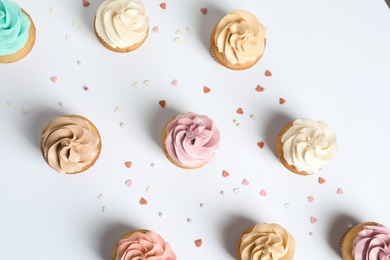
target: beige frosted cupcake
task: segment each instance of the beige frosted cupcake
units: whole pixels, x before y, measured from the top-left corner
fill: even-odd
[[[170,245],[161,236],[156,233],[152,231],[146,230],[135,230],[127,233],[122,236],[116,243],[112,252],[111,260],[130,260],[151,259],[172,260],[176,260],[177,258]]]
[[[5,0],[0,0],[0,63],[11,63],[22,59],[30,52],[35,42],[36,30],[33,20],[27,12],[19,7],[16,3]]]
[[[90,168],[97,160],[100,154],[102,144],[99,132],[94,124],[84,117],[77,115],[65,115],[54,119],[46,126],[42,132],[40,147],[43,156],[48,165],[58,172],[69,174],[74,174],[83,172]]]
[[[390,229],[376,222],[364,222],[354,226],[348,230],[342,239],[340,246],[341,255],[344,260],[358,260],[381,259],[390,259]]]
[[[237,244],[236,249],[236,260],[267,260],[271,259],[276,260],[292,260],[295,253],[295,241],[292,235],[284,228],[278,224],[272,223],[260,223],[250,227],[245,231],[244,231]]]
[[[336,136],[332,129],[324,122],[307,119],[298,119],[282,128],[277,139],[276,148],[277,155],[282,164],[289,170],[294,173],[301,175],[310,175],[316,173],[335,158],[338,153],[338,149],[336,145]]]
[[[145,6],[141,1],[135,0],[105,0],[98,9],[96,14],[94,23],[95,33],[100,43],[108,49],[115,52],[123,53],[132,51],[140,47],[145,41],[148,35],[149,29],[149,18]]]
[[[247,11],[241,10],[236,10],[230,12],[215,25],[212,31],[210,39],[210,48],[211,54],[216,61],[227,68],[234,70],[245,70],[255,65],[261,58],[265,49],[266,43],[266,29],[258,20],[255,15]]]
[[[171,119],[165,126],[162,132],[162,148],[167,158],[175,165],[184,169],[195,169],[201,167],[206,164],[210,163],[215,153],[219,147],[220,133],[214,121],[204,115],[199,115],[193,112],[190,112],[178,115]]]

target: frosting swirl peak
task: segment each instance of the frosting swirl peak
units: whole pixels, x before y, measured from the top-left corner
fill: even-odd
[[[353,243],[353,249],[352,253],[354,260],[381,260],[390,259],[390,229],[386,227],[379,225],[381,226],[364,226],[362,231],[359,232]]]

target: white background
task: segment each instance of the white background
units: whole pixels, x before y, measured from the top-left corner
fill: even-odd
[[[143,228],[154,230],[170,243],[179,259],[234,259],[235,244],[241,233],[250,225],[261,222],[274,222],[286,227],[296,240],[296,259],[339,259],[339,241],[349,225],[362,221],[376,221],[390,226],[389,152],[390,70],[390,11],[383,0],[299,0],[295,1],[271,0],[255,1],[241,0],[188,1],[166,0],[166,11],[159,7],[160,1],[144,1],[150,17],[150,33],[143,46],[131,53],[119,54],[105,49],[94,36],[93,21],[96,10],[102,1],[92,0],[88,7],[83,7],[82,1],[39,0],[33,1],[18,0],[18,4],[31,15],[37,28],[36,43],[30,54],[21,61],[11,64],[0,64],[1,167],[0,196],[0,259],[110,259],[111,251],[117,239],[129,230]],[[71,113],[88,117],[99,128],[104,149],[92,169],[77,175],[61,175],[46,165],[39,148],[41,130],[56,116]],[[275,143],[278,132],[288,122],[302,117],[324,121],[337,133],[340,155],[320,172],[308,177],[298,176],[286,170],[275,156]],[[244,71],[232,71],[216,63],[209,54],[209,38],[213,25],[228,12],[237,9],[250,10],[267,28],[267,45],[263,58],[256,66]],[[221,131],[221,143],[212,163],[196,170],[184,170],[176,167],[167,160],[160,147],[161,130],[170,117],[190,111],[207,115],[215,121]],[[257,84],[265,87],[264,93],[255,91]],[[142,196],[149,202],[146,206],[138,204]],[[203,244],[198,249],[193,242],[202,238]],[[272,77],[265,77],[265,70],[271,70]],[[132,161],[132,168],[126,168],[125,161]],[[207,94],[203,93],[204,85],[212,90]],[[235,112],[240,106],[244,112],[241,116]],[[256,144],[262,140],[265,144],[262,150]],[[130,188],[124,183],[130,179],[134,183]],[[200,11],[201,7],[209,9],[205,16]],[[231,173],[227,178],[222,177],[223,170]],[[166,99],[165,109],[157,103]],[[50,81],[52,76],[58,77],[57,84]],[[279,98],[284,98],[287,102],[280,106]],[[319,176],[327,181],[319,185]],[[313,202],[308,202],[308,196],[315,197]],[[317,222],[311,224],[310,217],[316,218]],[[242,184],[244,178],[250,183],[246,186]],[[176,78],[178,86],[170,84]],[[263,189],[267,196],[259,196]],[[158,26],[158,33],[151,30]],[[104,206],[109,212],[102,212]]]

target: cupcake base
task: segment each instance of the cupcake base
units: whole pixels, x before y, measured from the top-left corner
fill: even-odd
[[[222,53],[219,52],[217,46],[216,47],[215,36],[216,31],[219,21],[214,27],[211,34],[210,41],[210,51],[211,55],[216,62],[223,66],[232,70],[244,70],[256,65],[263,55],[263,54],[257,57],[254,61],[246,62],[241,64],[237,63],[238,64],[233,64],[226,60]]]
[[[101,38],[96,30],[96,26],[94,26],[95,35],[101,44],[108,49],[114,52],[121,53],[125,53],[133,51],[141,46],[145,41],[148,36],[149,31],[149,27],[148,30],[147,28],[146,35],[143,40],[137,43],[130,46],[124,48],[114,47],[113,47],[108,44]],[[95,16],[94,25],[96,22],[96,18]]]
[[[23,58],[31,51],[35,43],[36,33],[36,29],[33,21],[29,14],[25,11],[26,10],[21,9],[22,13],[26,15],[30,21],[29,35],[26,43],[23,48],[22,48],[16,52],[17,53],[1,56],[0,57],[0,63],[12,63],[22,59]]]
[[[353,244],[354,240],[357,236],[359,232],[363,230],[363,227],[368,225],[371,226],[378,226],[381,224],[374,222],[364,222],[357,225],[356,225],[347,231],[343,237],[340,244],[340,252],[343,259],[344,260],[354,260],[353,255],[352,257]]]
[[[285,160],[283,150],[283,142],[281,141],[283,136],[288,130],[289,128],[293,126],[293,122],[292,122],[283,127],[278,136],[276,144],[276,150],[277,156],[278,158],[285,168],[292,172],[296,174],[305,176],[309,175],[311,175],[306,172],[302,171],[298,171],[293,165],[287,164],[289,163]]]

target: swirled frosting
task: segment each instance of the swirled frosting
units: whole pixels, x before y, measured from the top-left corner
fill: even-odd
[[[257,19],[253,14],[247,11],[237,10],[228,13],[225,17],[220,20],[217,26],[214,38],[219,52],[223,54],[226,60],[233,64],[242,64],[249,61],[251,62],[256,60],[261,54],[262,56],[265,46],[265,41],[266,29]]]
[[[149,26],[149,19],[144,4],[137,0],[105,0],[98,9],[96,14],[95,27],[97,33],[103,40],[105,42],[112,47],[126,48],[142,41],[146,37]]]
[[[281,140],[283,143],[283,152],[284,158],[289,165],[293,165],[298,171],[312,174],[319,171],[323,167],[332,161],[338,155],[338,149],[336,145],[336,136],[332,129],[324,122],[305,119],[299,119],[293,122],[293,126],[283,135]]]
[[[83,168],[93,162],[99,154],[100,139],[98,135],[87,120],[80,117],[64,116],[55,118],[48,126],[42,134],[41,141],[41,146],[45,160],[52,168],[61,173],[76,173],[82,171]]]
[[[295,241],[293,237],[287,232],[285,228],[277,224],[272,223],[270,224],[258,224],[253,227],[251,231],[243,235],[240,242],[238,250],[242,260],[292,260],[295,252]]]
[[[16,53],[19,50],[23,48],[27,41],[29,36],[30,21],[28,17],[22,12],[20,7],[16,3],[10,2],[7,0],[0,0],[0,56],[8,55]]]
[[[152,231],[149,231],[145,233],[139,232],[135,232],[130,236],[128,238],[124,238],[118,241],[117,257],[116,260],[176,260],[176,256],[173,251],[169,243],[168,243],[159,235]]]
[[[360,231],[354,241],[352,254],[354,260],[381,260],[390,259],[390,229],[386,227],[382,226],[364,226],[362,231]]]
[[[166,125],[167,136],[164,142],[165,147],[168,154],[172,159],[183,166],[194,167],[205,164],[210,162],[219,146],[220,137],[220,133],[213,120],[204,115],[199,115],[189,111],[188,113],[179,115],[173,120]]]

